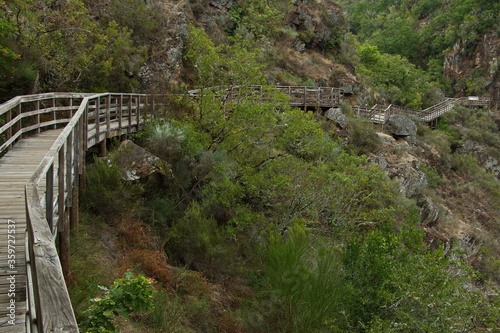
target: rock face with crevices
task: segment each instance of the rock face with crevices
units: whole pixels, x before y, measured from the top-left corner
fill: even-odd
[[[475,76],[476,78],[475,83],[478,89],[483,89],[488,91],[493,100],[493,104],[496,108],[500,106],[500,81],[499,68],[500,46],[500,38],[497,33],[492,32],[484,35],[481,40],[475,47],[473,51],[467,49],[462,40],[457,40],[452,49],[445,55],[444,64],[444,76],[458,81]],[[456,85],[456,93],[463,95],[463,91],[457,89],[464,89],[460,85]],[[478,69],[484,69],[479,72]]]
[[[139,75],[143,91],[163,91],[166,86],[173,86],[180,83],[184,48],[188,38],[188,18],[186,14],[188,6],[182,1],[163,1],[154,4],[156,10],[162,19],[159,29],[161,32],[150,42],[148,58],[147,62],[141,67]]]
[[[494,157],[490,155],[485,147],[478,143],[471,140],[466,140],[460,144],[456,151],[461,154],[465,154],[473,156],[477,159],[479,164],[488,172],[493,173],[497,179],[500,179],[500,162]]]
[[[417,197],[417,204],[420,209],[420,217],[421,225],[425,227],[434,226],[439,219],[440,215],[439,211],[432,199],[425,195],[421,194]]]
[[[306,49],[327,50],[340,46],[341,40],[345,32],[346,24],[346,19],[341,7],[332,1],[323,1],[295,0],[293,10],[288,14],[287,21],[288,25],[299,33],[299,39],[302,50]]]

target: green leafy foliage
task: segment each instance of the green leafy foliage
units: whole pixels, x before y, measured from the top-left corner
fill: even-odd
[[[233,32],[247,30],[256,37],[260,38],[264,36],[275,36],[280,29],[284,18],[284,14],[290,5],[289,1],[285,0],[271,1],[246,0],[241,2],[237,2],[231,6],[230,14],[235,26]]]
[[[404,106],[414,109],[420,109],[431,105],[438,102],[435,95],[436,85],[431,83],[428,77],[423,71],[418,69],[406,59],[398,55],[385,54],[380,52],[377,46],[368,44],[364,44],[357,48],[361,63],[357,70],[359,75],[367,85],[371,86],[374,91],[379,93],[386,102]]]
[[[138,88],[137,74],[139,68],[146,58],[146,49],[135,43],[132,32],[127,25],[121,26],[112,20],[95,20],[88,12],[86,5],[81,0],[72,0],[59,3],[29,0],[9,1],[3,6],[4,14],[0,24],[2,28],[2,55],[0,61],[2,80],[0,88],[5,98],[17,94],[24,94],[34,91],[76,91],[80,90],[101,91],[129,91]],[[131,25],[138,20],[126,21]]]
[[[269,244],[264,252],[264,266],[260,280],[262,292],[260,310],[264,323],[251,323],[264,331],[285,332],[317,332],[333,327],[347,329],[344,315],[349,305],[349,300],[352,293],[348,285],[344,285],[345,279],[344,272],[341,267],[339,253],[332,248],[324,244],[315,243],[311,235],[302,227],[298,225],[294,225],[289,228],[285,237],[277,235],[271,238]]]
[[[432,188],[436,188],[445,181],[443,179],[434,167],[426,165],[424,162],[420,167],[420,171],[421,171],[426,175],[428,183],[428,186]]]
[[[419,67],[429,71],[432,78],[448,89],[453,88],[442,77],[444,54],[450,50],[457,41],[461,41],[461,46],[466,54],[473,51],[484,34],[493,31],[498,24],[496,17],[500,9],[500,4],[496,1],[471,1],[453,0],[444,2],[436,0],[401,1],[373,0],[343,0],[339,2],[347,9],[352,33],[357,35],[362,43],[369,43],[378,47],[380,52],[395,55],[400,55]],[[476,78],[467,82],[470,90],[479,91],[477,87],[480,80]]]
[[[353,310],[359,329],[367,329],[374,332],[412,331],[423,332],[433,331],[440,332],[447,332],[453,329],[470,330],[479,323],[488,326],[492,324],[489,316],[496,310],[490,307],[483,311],[487,301],[482,294],[468,291],[466,286],[474,280],[474,274],[461,260],[452,260],[439,251],[427,252],[423,240],[423,233],[414,231],[408,228],[399,233],[381,229],[368,234],[364,239],[347,244],[344,260],[347,273],[357,295],[354,296],[357,301]]]
[[[153,310],[153,296],[156,292],[151,288],[154,281],[140,275],[134,277],[129,269],[125,274],[124,278],[117,279],[109,288],[101,286],[99,288],[105,292],[103,298],[95,298],[91,300],[91,305],[84,313],[86,319],[83,324],[83,328],[88,332],[120,332],[113,322],[115,316],[129,317],[132,313],[149,312]]]
[[[155,243],[168,254],[170,265],[184,266],[175,273],[169,289],[175,296],[164,293],[156,299],[158,305],[150,317],[156,331],[174,331],[337,332],[434,332],[465,331],[477,327],[494,330],[498,325],[497,299],[489,300],[474,291],[479,284],[474,271],[455,258],[459,256],[436,245],[436,251],[428,251],[414,205],[402,197],[398,189],[378,167],[370,164],[362,154],[378,147],[376,139],[363,136],[366,124],[350,123],[352,149],[344,149],[326,132],[313,114],[290,108],[286,97],[265,85],[257,89],[249,84],[264,85],[262,57],[252,44],[235,33],[228,45],[215,45],[203,30],[191,26],[184,61],[192,72],[192,84],[200,88],[192,97],[196,101],[181,121],[169,121],[150,126],[144,145],[171,165],[172,174],[148,185],[142,218],[155,230]],[[402,57],[380,52],[378,48],[366,43],[357,50],[361,65],[356,69],[386,100],[420,108],[436,93],[423,73]],[[441,165],[422,168],[436,187],[442,180],[439,175],[445,166],[463,173],[475,160],[454,155],[450,133],[457,130],[449,126],[450,132],[432,131],[427,139],[438,140]],[[104,162],[90,183],[99,184],[90,193],[91,197],[109,199],[133,193],[118,180],[118,172]],[[236,6],[232,13],[239,25],[259,35],[265,20],[257,20],[255,28],[245,21],[251,15]],[[126,42],[138,38],[125,29],[114,27],[129,37],[123,43],[125,51],[134,45]],[[418,15],[431,16],[435,3],[429,1],[428,7],[422,7]],[[408,21],[403,29],[409,39],[414,37],[413,21]],[[258,14],[267,17],[269,3],[256,4]],[[100,311],[103,328],[114,310]],[[398,48],[401,41],[395,38],[383,46]],[[393,5],[386,1],[383,5],[410,8],[404,0]],[[390,35],[373,33],[380,43]],[[366,16],[383,9],[366,7]],[[498,264],[491,261],[490,270]]]
[[[216,46],[202,29],[190,25],[189,32],[188,48],[184,57],[194,68],[197,74],[199,86],[203,88],[224,87],[229,87],[243,85],[258,85],[264,83],[264,78],[261,71],[263,65],[259,61],[258,55],[255,50],[251,50],[249,41],[244,40],[238,36],[232,39],[232,45],[227,45],[223,44]]]

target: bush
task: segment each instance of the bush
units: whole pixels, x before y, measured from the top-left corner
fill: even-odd
[[[432,188],[437,188],[438,186],[444,182],[443,178],[440,176],[435,168],[424,163],[422,163],[420,167],[420,171],[421,171],[426,175],[428,183],[428,186]]]
[[[122,181],[122,172],[118,166],[114,163],[112,159],[103,159],[95,158],[93,164],[88,167],[87,173],[87,184],[86,189],[82,197],[82,205],[97,215],[102,215],[109,224],[123,213],[131,210],[138,205],[140,196],[143,191],[143,187],[139,184]]]
[[[349,121],[348,130],[349,144],[353,149],[356,152],[360,155],[366,154],[377,151],[380,147],[381,143],[380,139],[375,133],[374,125],[370,122],[363,119],[357,118],[353,118]]]
[[[289,228],[287,236],[276,235],[272,237],[269,244],[263,253],[264,267],[259,281],[262,289],[262,296],[258,311],[264,319],[263,323],[248,323],[253,325],[258,324],[265,326],[264,331],[275,332],[297,332],[342,331],[348,328],[344,315],[350,292],[349,285],[345,282],[338,255],[334,249],[319,243],[313,242],[313,238],[301,227],[296,225]]]
[[[213,274],[217,275],[226,273],[229,266],[234,264],[235,253],[231,244],[225,236],[224,228],[218,226],[217,221],[204,209],[200,203],[193,201],[185,211],[184,216],[179,220],[174,223],[168,234],[165,250],[177,263],[208,274]]]
[[[109,289],[99,285],[99,288],[106,292],[102,298],[95,298],[91,300],[91,305],[84,313],[87,317],[82,326],[86,332],[117,332],[113,321],[116,316],[121,315],[128,318],[133,312],[151,311],[153,307],[153,295],[157,292],[151,289],[153,281],[141,275],[134,277],[131,271],[127,271],[124,278],[118,279],[113,283]]]
[[[165,291],[161,291],[155,295],[155,306],[149,317],[155,332],[160,333],[169,333],[186,332],[183,323],[187,317],[186,310],[182,303],[180,298],[171,299]]]

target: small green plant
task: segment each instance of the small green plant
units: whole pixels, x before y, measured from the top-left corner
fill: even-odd
[[[120,315],[128,317],[133,313],[138,313],[144,311],[150,312],[153,310],[154,300],[153,295],[157,292],[152,289],[153,280],[140,275],[134,277],[129,269],[123,278],[115,280],[109,289],[103,286],[99,286],[105,293],[104,297],[92,299],[90,306],[84,313],[87,317],[83,324],[83,329],[87,332],[99,332],[103,333],[110,332],[119,332],[113,321],[115,317]]]
[[[352,148],[356,152],[360,155],[367,154],[375,151],[380,148],[381,142],[380,138],[375,134],[375,130],[374,125],[370,123],[361,119],[352,118],[349,122],[348,132],[349,138],[349,143]]]
[[[428,186],[432,188],[437,188],[441,184],[444,182],[443,178],[440,176],[435,168],[424,163],[422,163],[420,167],[420,170],[427,176]]]
[[[263,251],[264,265],[260,282],[263,289],[259,310],[266,323],[253,322],[249,325],[262,325],[267,326],[274,332],[321,332],[326,331],[327,326],[336,326],[340,332],[346,329],[343,312],[347,308],[351,293],[349,284],[345,282],[338,251],[331,247],[319,241],[315,242],[307,229],[301,225],[297,224],[290,227],[284,237],[278,234],[272,235],[268,247]]]
[[[182,322],[186,315],[186,310],[180,298],[178,297],[171,299],[166,291],[161,291],[156,295],[155,300],[156,306],[150,315],[150,319],[155,331],[159,333],[168,332],[182,332],[183,325]]]

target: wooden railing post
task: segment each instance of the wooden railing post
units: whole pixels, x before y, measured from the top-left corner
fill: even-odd
[[[53,216],[54,218],[53,209],[53,204],[54,196],[53,198],[54,182],[54,168],[53,163],[49,168],[46,175],[46,188],[45,201],[46,209],[45,207],[46,213],[46,219],[51,230],[54,230],[54,225]]]
[[[106,99],[105,97],[106,103],[106,138],[109,138],[111,129],[111,117],[110,113],[111,95],[108,95]]]
[[[43,216],[43,212],[42,207],[36,204],[39,198],[36,184],[29,182],[26,186],[27,214],[28,232],[28,242],[30,257],[30,269],[34,274],[33,287],[34,291],[32,296],[29,301],[30,305],[30,312],[36,312],[27,326],[33,328],[32,332],[61,332],[74,333],[78,332],[78,327],[67,289],[64,281],[59,257],[54,242],[52,231]]]
[[[141,100],[140,95],[137,95],[136,99],[137,103],[136,109],[137,125],[137,131],[140,131],[141,129],[141,124],[142,120],[141,119]]]
[[[86,107],[79,125],[80,129],[80,134],[79,151],[80,155],[79,176],[79,186],[83,191],[86,186],[85,171],[85,154],[87,150],[88,128],[87,117],[88,111],[88,107]]]
[[[8,127],[8,129],[6,131],[6,141],[8,141],[12,136],[12,127]],[[6,123],[10,122],[12,119],[12,112],[10,109],[6,114]],[[10,144],[8,148],[7,146],[7,150],[10,149]]]
[[[118,115],[119,131],[121,135],[122,128],[123,112],[123,94],[121,94],[119,95],[118,110]]]
[[[130,133],[132,124],[132,99],[131,95],[128,95],[128,125],[127,132]]]
[[[56,129],[57,128],[57,124],[55,122],[57,119],[57,115],[55,110],[56,104],[56,98],[54,98],[56,97],[52,98],[52,107],[54,108],[52,112],[52,118],[54,122],[53,129]]]
[[[65,155],[64,146],[62,146],[58,153],[58,198],[57,196],[58,202],[58,223],[57,228],[60,229],[63,223],[64,214],[65,208],[64,195],[65,197]],[[54,233],[54,228],[53,231]]]
[[[66,184],[66,193],[67,197],[66,206],[70,207],[72,205],[72,201],[73,171],[73,136],[75,132],[74,128],[67,138],[66,147],[66,165],[65,172],[66,180],[65,178]]]
[[[96,137],[96,143],[98,143],[101,141],[100,136],[100,95],[96,100],[95,115],[95,119]]]
[[[83,117],[83,121],[81,125],[82,127],[82,132],[81,130],[82,137],[83,152],[87,151],[88,147],[88,135],[89,121],[88,117],[89,109],[89,104],[85,105],[85,109],[82,116]]]
[[[40,114],[37,114],[37,123],[38,125],[36,133],[39,134],[41,130],[39,124],[40,126],[41,121]],[[40,110],[40,102],[38,99],[36,102],[36,110]]]

